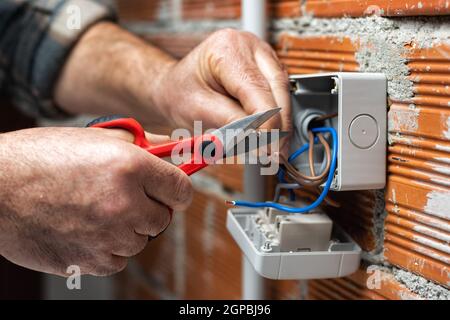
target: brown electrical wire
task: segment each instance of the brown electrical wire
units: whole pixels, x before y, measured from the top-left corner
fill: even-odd
[[[298,171],[288,160],[284,155],[280,154],[279,156],[280,162],[286,169],[287,180],[298,184],[304,187],[311,192],[318,194],[322,193],[318,187],[326,181],[331,165],[331,149],[329,144],[321,133],[317,133],[317,136],[325,151],[326,161],[326,166],[320,175],[316,175],[314,163],[314,142],[315,138],[313,133],[309,130],[308,135],[309,144],[308,155],[308,160],[310,172],[310,176],[304,174]],[[321,116],[315,119],[315,121],[322,121],[336,117],[337,113],[330,114]],[[328,205],[335,207],[340,207],[340,204],[326,196],[324,200]]]
[[[338,202],[332,199],[327,195],[324,199],[324,201],[327,205],[338,208],[341,206]],[[304,186],[303,188],[310,192],[316,196],[320,195],[321,191],[316,187],[310,187]],[[301,194],[301,189],[297,189],[299,190],[294,190],[295,193],[301,195],[299,196],[303,196],[305,195]]]
[[[286,169],[287,177],[288,182],[292,183],[293,182],[303,186],[314,186],[319,185],[322,183],[319,179],[317,181],[304,178],[303,174],[297,171],[297,169],[291,164],[288,161],[284,156],[280,154],[280,161]]]
[[[280,155],[280,162],[284,165],[289,176],[296,182],[302,185],[308,185],[310,186],[321,185],[326,178],[330,168],[331,164],[331,150],[329,144],[320,132],[317,136],[318,137],[325,150],[327,163],[326,167],[321,174],[317,176],[314,174],[310,176],[304,174],[300,172],[291,164],[289,162],[284,155]],[[309,159],[310,167],[314,165],[314,160],[310,155]]]
[[[313,138],[312,149],[310,146],[309,153],[309,163],[311,171],[311,178],[315,179],[320,180],[326,179],[327,176],[331,165],[331,149],[328,143],[324,137],[321,133],[318,133],[317,136],[318,137],[320,142],[324,147],[326,156],[327,164],[325,168],[321,174],[317,176],[315,175],[314,164],[313,149],[314,145],[314,135]]]
[[[315,141],[314,134],[310,131],[308,131],[309,145],[308,155],[309,159],[309,164],[311,176],[316,176],[315,172],[314,163],[314,139]],[[325,170],[324,171],[325,173]]]
[[[323,171],[319,176],[316,176],[314,164],[314,136],[312,132],[309,132],[310,143],[309,150],[308,155],[309,153],[309,165],[311,173],[311,176],[315,177],[317,179],[326,180],[331,164],[331,149],[328,143],[322,134],[323,133],[318,133],[317,135],[319,139],[319,140],[324,147],[325,149],[327,161],[327,165]]]
[[[338,113],[333,113],[331,114],[326,114],[318,117],[313,120],[315,121],[322,121],[330,119],[338,116]]]

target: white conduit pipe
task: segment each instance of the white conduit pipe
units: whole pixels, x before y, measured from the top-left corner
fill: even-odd
[[[267,17],[266,0],[241,0],[242,16],[242,29],[253,33],[262,39],[266,39],[267,33]],[[242,298],[246,300],[260,300],[265,298],[265,280],[257,273],[252,265],[248,260],[244,254],[242,260]],[[260,175],[260,167],[257,165],[246,165],[244,172],[244,195],[247,200],[252,201],[265,201],[265,177]]]

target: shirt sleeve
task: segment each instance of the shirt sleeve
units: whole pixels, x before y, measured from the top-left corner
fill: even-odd
[[[70,51],[82,34],[94,23],[104,20],[115,20],[114,9],[101,1],[83,0],[0,0],[0,91],[6,93],[13,103],[31,115],[58,118],[68,116],[53,103],[53,91],[60,72]]]

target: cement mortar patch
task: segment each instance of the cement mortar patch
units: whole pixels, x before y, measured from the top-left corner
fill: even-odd
[[[450,300],[450,290],[449,290],[426,279],[422,277],[398,268],[392,268],[392,272],[396,280],[413,292],[417,294],[421,297],[425,299],[434,300]]]
[[[373,220],[374,230],[373,229],[375,240],[375,249],[370,256],[371,256],[372,260],[382,260],[383,256],[384,234],[385,234],[384,225],[385,219],[387,215],[387,212],[385,208],[386,203],[385,202],[385,189],[381,190],[375,190],[375,203]]]
[[[371,265],[372,270],[377,270],[384,273],[389,276],[387,279],[392,276],[394,280],[398,282],[402,286],[407,289],[412,293],[416,295],[418,299],[429,300],[450,300],[450,290],[440,285],[434,283],[420,276],[404,270],[394,267],[390,265]],[[411,297],[405,296],[403,298],[400,293],[399,299],[411,299]]]
[[[417,18],[385,18],[376,16],[361,18],[345,18],[321,19],[310,16],[304,16],[296,19],[281,19],[273,22],[272,27],[274,42],[282,32],[304,37],[323,36],[347,37],[359,45],[359,49],[355,56],[360,66],[360,70],[364,72],[380,72],[385,73],[388,80],[388,92],[391,100],[409,100],[413,95],[413,83],[408,79],[409,71],[406,63],[407,47],[412,45],[422,48],[427,48],[443,42],[449,42],[450,36],[450,20],[438,17],[430,18],[423,17]]]

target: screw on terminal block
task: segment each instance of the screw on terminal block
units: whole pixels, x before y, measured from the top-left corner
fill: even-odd
[[[339,79],[336,77],[334,77],[332,78],[334,82],[334,86],[331,91],[332,94],[338,94],[339,90]]]
[[[261,251],[266,252],[271,252],[272,250],[271,242],[270,241],[266,241],[262,247],[261,245]]]

